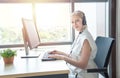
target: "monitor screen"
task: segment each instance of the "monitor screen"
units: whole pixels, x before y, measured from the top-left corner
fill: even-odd
[[[39,35],[38,34],[37,29],[33,20],[32,19],[28,19],[22,18],[23,27],[22,30],[24,43],[26,54],[27,56],[29,53],[29,51],[28,46],[30,49],[37,48],[40,43]]]

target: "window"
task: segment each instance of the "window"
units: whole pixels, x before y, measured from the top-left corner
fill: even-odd
[[[33,19],[34,16],[36,16],[36,26],[37,26],[40,37],[42,43],[46,43],[53,42],[51,43],[60,42],[72,42],[71,29],[70,19],[71,7],[70,3],[36,3],[35,5],[31,3],[4,3],[0,4],[0,23],[0,44],[5,45],[11,44],[9,45],[16,44],[23,44],[22,31],[21,33],[22,24],[21,19],[22,17],[26,18]],[[33,15],[34,12],[32,11],[35,11],[35,15]],[[34,5],[36,7],[33,9]]]
[[[70,21],[71,7],[70,3],[38,3],[36,4],[35,5],[36,21],[36,23],[39,33],[41,40],[41,42],[45,43],[46,42],[68,42],[72,41],[71,38],[72,40],[70,33],[71,35],[71,26]]]
[[[28,18],[32,18],[32,8],[31,10],[32,5],[30,4],[17,4],[19,3],[14,4],[10,3],[11,4],[7,3],[7,4],[2,3],[1,5],[0,3],[0,44],[4,45],[7,44],[18,44],[23,43],[21,28],[22,26],[21,18],[23,17]]]
[[[45,2],[31,3],[33,2],[25,3],[1,3],[0,6],[0,28],[0,44],[3,45],[13,45],[18,44],[16,45],[23,44],[22,29],[21,31],[22,25],[21,19],[22,17],[32,19],[34,18],[36,26],[37,26],[39,35],[40,37],[41,43],[48,43],[52,44],[57,43],[70,43],[73,41],[74,37],[73,33],[70,19],[70,15],[73,10],[81,10],[85,12],[87,21],[88,28],[92,34],[94,38],[95,39],[97,35],[107,35],[105,34],[106,32],[106,25],[108,24],[106,20],[108,20],[108,15],[106,12],[107,9],[105,8],[107,7],[106,2],[75,2],[73,5],[69,2],[61,2],[57,1],[59,2]]]

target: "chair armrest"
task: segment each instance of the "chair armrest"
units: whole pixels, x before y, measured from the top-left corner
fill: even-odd
[[[90,73],[96,73],[107,72],[107,68],[93,68],[91,69],[87,69],[87,72]]]

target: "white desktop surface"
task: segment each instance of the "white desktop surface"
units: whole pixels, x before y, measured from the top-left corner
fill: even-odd
[[[50,61],[41,61],[41,60],[43,53],[42,51],[41,54],[39,57],[40,58],[21,58],[21,57],[20,53],[21,55],[23,51],[18,51],[18,52],[17,56],[16,56],[13,64],[8,65],[4,65],[4,63],[2,58],[1,56],[0,63],[0,78],[13,78],[20,77],[35,76],[42,76],[46,75],[59,74],[67,74],[69,73],[69,69],[66,64],[66,62],[62,60]]]

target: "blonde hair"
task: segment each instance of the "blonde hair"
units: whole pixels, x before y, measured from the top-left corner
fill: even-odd
[[[72,13],[72,16],[77,16],[81,18],[82,19],[83,19],[85,15],[84,12],[80,11],[76,11]]]

